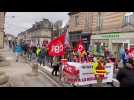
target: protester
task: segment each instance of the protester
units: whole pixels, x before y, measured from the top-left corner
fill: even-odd
[[[37,47],[36,52],[36,56],[38,60],[38,61],[41,65],[41,54],[40,56],[41,52],[41,48],[39,47]]]
[[[16,47],[16,62],[18,62],[20,58],[22,51],[23,51],[21,45],[18,43]]]
[[[126,62],[124,58],[125,58],[125,49],[122,47],[121,46],[120,53],[119,51],[121,61],[119,62],[123,63],[124,68],[126,63]]]
[[[12,44],[13,54],[15,51],[16,45],[16,41],[13,41]]]
[[[57,59],[55,57],[54,60],[52,67],[53,67],[52,74],[53,75],[57,76],[57,72],[59,71],[59,67],[60,65]],[[54,73],[55,73],[55,74],[54,75]]]
[[[93,59],[93,65],[91,66],[93,66],[92,70],[93,69],[92,71],[95,75],[96,73],[96,69],[98,66],[98,60],[95,56]]]
[[[40,47],[37,47],[36,52],[36,56],[38,57],[41,50]]]
[[[40,52],[39,59],[40,57],[40,66],[42,63],[44,67],[45,66],[46,58],[46,51],[44,47],[43,47]]]
[[[124,67],[126,67],[126,64],[128,60],[128,54],[126,48],[124,54],[122,54],[122,58]]]
[[[24,53],[24,55],[26,55],[28,46],[25,42],[23,47]]]
[[[32,59],[32,47],[28,47],[28,60],[31,61]]]
[[[107,60],[107,57],[109,57],[110,52],[108,48],[105,48],[104,52],[104,56]]]
[[[11,50],[12,46],[12,42],[13,41],[9,40],[9,47]]]
[[[130,60],[126,63],[126,67],[120,69],[117,75],[117,79],[120,83],[120,87],[134,87],[134,64],[132,59],[128,59]]]

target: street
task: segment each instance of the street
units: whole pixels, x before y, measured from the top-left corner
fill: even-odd
[[[22,59],[21,60],[21,61],[16,63],[15,58],[15,53],[14,55],[11,51],[10,53],[10,50],[6,48],[7,49],[4,49],[0,51],[1,55],[3,55],[9,63],[9,65],[7,66],[0,67],[0,71],[2,71],[6,72],[7,75],[9,75],[9,81],[7,85],[5,86],[14,87],[60,87],[60,85],[53,80],[51,79],[50,78],[47,74],[39,72],[40,74],[37,76],[31,76],[30,74],[32,70],[29,64],[27,63]]]
[[[132,17],[134,17],[134,12],[75,12],[21,12],[1,12],[1,25],[0,32],[1,30],[0,39],[0,87],[71,87],[75,86],[86,87],[119,87],[130,86],[134,86],[134,69],[134,35],[132,34],[134,31]],[[121,80],[126,80],[125,82]]]

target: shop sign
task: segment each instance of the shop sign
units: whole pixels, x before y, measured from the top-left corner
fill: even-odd
[[[101,36],[104,38],[111,39],[118,38],[121,36],[117,33],[113,33],[111,34],[105,34]]]
[[[108,34],[109,33],[105,34],[92,35],[91,39],[117,39],[122,37],[122,35],[118,33],[112,33]],[[123,36],[124,36],[124,35],[123,34]]]

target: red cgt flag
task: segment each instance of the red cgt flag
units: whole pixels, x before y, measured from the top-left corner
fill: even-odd
[[[59,37],[53,40],[49,43],[48,47],[49,53],[48,51],[50,57],[51,56],[63,56],[64,54],[64,44],[65,34],[64,34]]]
[[[80,38],[80,40],[77,46],[77,51],[81,53],[86,49],[84,48],[82,40]]]

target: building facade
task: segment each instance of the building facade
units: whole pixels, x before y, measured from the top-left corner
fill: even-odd
[[[130,48],[134,43],[134,13],[132,12],[73,12],[69,13],[70,18],[69,25],[69,30],[71,35],[70,36],[73,34],[73,36],[78,36],[77,39],[78,41],[80,37],[83,33],[91,34],[91,39],[90,44],[95,47],[99,49],[96,49],[99,51],[96,51],[100,53],[102,52],[101,48],[108,47],[116,57],[119,57],[119,51],[121,47],[128,48]]]
[[[4,30],[5,18],[5,12],[0,12],[0,48],[3,48],[4,46]]]
[[[92,12],[70,12],[69,15],[70,19],[69,20],[69,32],[70,40],[74,48],[75,47],[76,47],[77,44],[80,39],[81,38],[84,42],[85,47],[88,48],[88,47],[90,43],[89,39],[90,41],[91,31],[92,28],[91,27],[92,22],[89,21],[92,21]]]
[[[37,45],[37,44],[41,46],[43,42],[44,41],[48,41],[48,43],[51,39],[51,34],[52,30],[51,23],[48,19],[44,19],[41,21],[36,23],[32,26],[33,27],[19,34],[18,37],[19,40],[24,40],[26,42],[31,42],[31,41]]]

